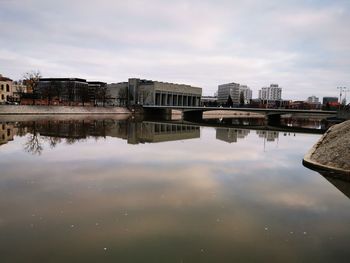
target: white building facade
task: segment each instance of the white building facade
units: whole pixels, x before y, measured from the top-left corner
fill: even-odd
[[[281,100],[282,98],[282,88],[277,84],[272,84],[268,87],[264,87],[260,90],[259,91],[259,99],[264,100],[269,100],[274,101]]]
[[[240,85],[240,93],[243,93],[244,100],[244,104],[249,104],[251,102],[252,98],[252,90],[246,85]]]
[[[319,98],[313,95],[314,96],[311,96],[307,98],[307,102],[310,103],[318,104],[319,102]]]
[[[217,90],[218,98],[218,102],[219,104],[223,104],[227,103],[229,96],[230,96],[234,105],[239,105],[240,103],[240,94],[243,93],[244,98],[244,102],[245,104],[249,103],[252,98],[252,90],[246,85],[241,85],[237,83],[232,82],[232,83],[223,84],[218,86],[218,92]]]

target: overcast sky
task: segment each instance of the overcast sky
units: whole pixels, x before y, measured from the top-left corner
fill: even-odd
[[[191,1],[149,0],[145,1],[123,0],[76,1],[72,0],[49,1],[45,0],[0,0],[0,73],[13,79],[21,78],[24,72],[39,69],[44,77],[78,77],[109,82],[120,82],[135,77],[186,84],[202,87],[204,95],[211,95],[217,90],[217,85],[229,82],[235,82],[248,85],[253,89],[253,97],[257,97],[257,90],[272,83],[278,83],[283,89],[282,98],[287,99],[304,99],[310,95],[325,96],[339,96],[336,86],[350,86],[350,0],[205,0]]]

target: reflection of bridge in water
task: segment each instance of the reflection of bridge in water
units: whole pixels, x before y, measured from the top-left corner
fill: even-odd
[[[200,121],[186,121],[182,120],[178,121],[169,121],[166,123],[178,123],[205,127],[222,128],[226,128],[242,130],[270,131],[278,132],[291,133],[314,134],[322,134],[326,131],[328,127],[320,124],[315,128],[308,128],[292,126],[284,125],[269,125],[264,119],[260,119],[238,118],[240,119],[232,118],[224,118],[222,119],[204,119]]]
[[[171,114],[171,110],[178,110],[182,111],[184,120],[194,121],[192,120],[201,121],[203,118],[203,112],[212,111],[234,111],[254,113],[259,113],[265,115],[269,123],[279,123],[282,115],[291,114],[305,114],[325,116],[336,116],[336,111],[312,110],[286,109],[264,108],[255,108],[233,107],[209,107],[187,106],[171,106],[143,105],[142,108],[145,115],[153,117],[157,116],[161,118],[168,119]]]

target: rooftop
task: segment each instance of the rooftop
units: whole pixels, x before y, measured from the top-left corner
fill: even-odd
[[[0,81],[12,81],[12,79],[6,77],[2,77],[4,76],[0,74]]]

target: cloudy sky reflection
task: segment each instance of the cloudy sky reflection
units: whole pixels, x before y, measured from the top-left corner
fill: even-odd
[[[51,149],[46,141],[41,155],[33,155],[22,150],[27,137],[19,137],[0,148],[1,157],[0,200],[0,252],[4,259],[23,261],[27,258],[63,261],[73,259],[95,262],[102,258],[106,261],[141,262],[146,258],[150,261],[202,261],[206,262],[242,260],[310,261],[344,260],[349,254],[346,244],[349,239],[350,200],[320,175],[301,166],[301,157],[319,137],[313,135],[279,136],[278,142],[266,142],[253,131],[236,143],[225,143],[215,139],[215,128],[201,128],[201,138],[180,141],[149,144],[129,145],[123,140],[111,137],[97,140],[90,139],[70,145],[62,143]]]

